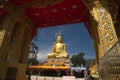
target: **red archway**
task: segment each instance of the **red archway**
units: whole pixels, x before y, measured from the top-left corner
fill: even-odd
[[[89,25],[89,11],[83,3],[82,0],[58,0],[61,1],[53,5],[45,5],[45,7],[38,6],[43,3],[41,3],[36,6],[36,4],[34,4],[34,0],[10,0],[12,1],[8,1],[11,5],[17,7],[26,6],[24,10],[23,11],[24,14],[33,22],[34,26],[32,26],[36,29],[37,28],[46,27],[60,25],[68,24],[73,23],[84,22],[90,34],[91,34],[91,29]],[[8,11],[3,7],[4,8],[0,8],[0,19],[4,18],[9,12],[10,11]],[[28,6],[27,5],[27,4],[33,4]],[[44,2],[46,1],[42,1],[40,2]]]

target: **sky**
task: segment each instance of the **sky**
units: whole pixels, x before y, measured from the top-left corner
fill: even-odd
[[[39,47],[39,51],[37,55],[37,59],[40,61],[44,61],[47,57],[47,56],[52,50],[53,43],[56,41],[57,36],[59,32],[61,32],[63,36],[63,42],[66,43],[67,47],[67,51],[69,55],[70,56],[78,54],[81,52],[85,53],[85,59],[91,59],[95,58],[95,53],[94,44],[92,39],[90,35],[87,30],[87,29],[84,24],[85,23],[77,23],[73,24],[64,25],[56,26],[52,26],[44,28],[39,28],[38,30],[37,39],[39,39],[35,41],[35,40],[32,41],[36,43],[35,44]]]

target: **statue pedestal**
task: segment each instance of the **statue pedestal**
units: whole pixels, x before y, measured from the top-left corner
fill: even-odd
[[[70,74],[70,69],[71,71],[70,66],[70,59],[68,58],[57,58],[51,57],[53,58],[48,57],[44,63],[43,65],[33,66],[29,66],[30,71],[31,70],[35,70],[34,69],[36,70],[36,68],[39,72],[38,71],[39,75],[44,76],[53,76],[54,78],[54,76],[58,77],[59,76],[60,77],[65,76],[69,76]]]
[[[43,64],[46,66],[66,66],[70,67],[70,60],[67,58],[47,58],[46,62]]]
[[[47,58],[45,63],[43,65],[39,66],[29,66],[30,69],[39,69],[39,71],[40,75],[45,76],[56,76],[57,77],[58,76],[69,75],[70,71],[70,60],[67,58]]]

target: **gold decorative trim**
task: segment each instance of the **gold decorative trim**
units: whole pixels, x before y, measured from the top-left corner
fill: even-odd
[[[116,41],[116,34],[113,32],[115,32],[114,27],[111,16],[103,6],[99,5],[98,7],[97,5],[97,9],[96,7],[98,15],[99,17],[98,16],[99,26],[99,31],[100,37],[103,43],[105,43],[104,46],[106,52],[112,47],[109,45],[113,45]]]
[[[5,30],[1,30],[0,33],[0,47],[1,47],[4,37],[4,36],[6,32]]]

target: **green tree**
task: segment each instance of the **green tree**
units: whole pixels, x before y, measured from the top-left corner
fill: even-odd
[[[73,65],[74,66],[81,66],[82,64],[85,65],[85,59],[84,58],[85,54],[81,52],[82,53],[76,54],[78,55],[74,55],[71,57],[71,61]]]
[[[37,59],[33,58],[29,58],[28,61],[28,65],[35,65],[39,63]]]
[[[31,42],[30,49],[30,51],[28,59],[28,65],[34,65],[39,63],[37,59],[37,54],[39,50],[39,49],[34,42]]]
[[[39,50],[39,49],[34,42],[31,42],[30,49],[30,53],[29,57],[31,58],[35,58],[36,59],[37,58],[37,54]]]

